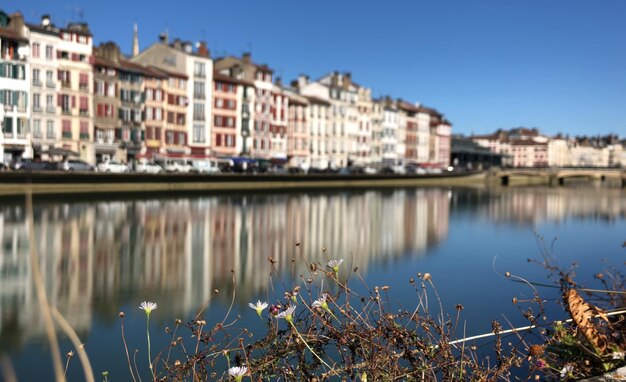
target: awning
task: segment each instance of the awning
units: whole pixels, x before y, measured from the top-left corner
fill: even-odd
[[[50,148],[50,149],[42,151],[41,154],[46,154],[52,156],[74,156],[78,157],[80,154],[77,152],[71,150],[60,148]]]

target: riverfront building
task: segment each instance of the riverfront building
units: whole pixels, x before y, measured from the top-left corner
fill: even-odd
[[[493,152],[503,155],[502,166],[523,167],[619,167],[625,164],[622,158],[623,144],[619,141],[617,136],[612,135],[592,138],[586,137],[565,137],[559,134],[553,138],[542,134],[536,129],[518,128],[507,130],[499,130],[491,134],[483,135],[474,135],[470,138],[480,145],[489,149]]]
[[[37,24],[26,23],[20,13],[9,15],[0,11],[0,102],[2,106],[2,135],[0,139],[0,162],[7,164],[21,157],[48,160],[77,157],[93,164],[111,159],[129,163],[134,160],[183,161],[200,158],[245,156],[305,168],[328,169],[353,165],[378,167],[408,164],[443,167],[448,165],[450,125],[436,110],[388,97],[373,101],[371,88],[354,83],[351,72],[333,71],[314,81],[302,75],[288,87],[275,77],[270,66],[253,62],[251,53],[212,60],[205,42],[194,43],[177,39],[170,43],[167,33],[161,35],[158,42],[141,51],[139,47],[137,25],[133,31],[132,53],[124,56],[116,42],[105,42],[94,48],[92,35],[87,23],[70,23],[65,28],[55,26],[50,17],[45,14]],[[608,157],[619,158],[622,153],[613,150]]]

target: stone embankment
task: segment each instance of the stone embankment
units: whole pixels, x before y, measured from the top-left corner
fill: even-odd
[[[116,193],[177,192],[262,191],[324,189],[352,189],[398,187],[484,185],[484,173],[453,173],[422,175],[366,174],[341,175],[337,174],[259,174],[253,175],[231,174],[208,175],[200,174],[134,174],[35,172],[0,172],[0,195],[6,196],[23,194],[30,192],[35,195],[42,194],[83,194]]]

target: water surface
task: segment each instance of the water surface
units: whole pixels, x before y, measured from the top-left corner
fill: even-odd
[[[587,187],[541,188],[501,188],[497,189],[417,188],[375,191],[219,195],[184,197],[154,197],[109,200],[89,199],[73,200],[35,199],[34,211],[36,252],[49,299],[73,326],[85,344],[98,379],[101,371],[109,371],[109,380],[129,380],[121,339],[119,312],[124,310],[128,345],[145,357],[145,316],[137,307],[142,300],[157,301],[158,309],[151,314],[153,349],[162,349],[170,340],[163,330],[177,318],[189,321],[201,305],[208,303],[205,318],[209,323],[222,320],[235,293],[233,316],[241,314],[240,324],[264,334],[257,316],[246,304],[257,299],[273,301],[281,300],[283,291],[297,284],[311,262],[324,266],[329,259],[344,259],[340,276],[356,282],[350,271],[357,266],[369,287],[388,285],[390,303],[409,308],[416,306],[415,294],[409,282],[419,272],[430,272],[437,287],[445,310],[454,315],[455,304],[461,304],[468,335],[491,331],[491,320],[509,320],[514,324],[526,324],[512,298],[532,295],[526,286],[506,280],[501,274],[507,270],[532,280],[546,282],[546,271],[526,259],[541,259],[542,243],[560,265],[578,261],[578,281],[595,286],[594,275],[610,264],[624,271],[626,219],[626,193],[618,188]],[[0,350],[7,355],[20,380],[51,380],[52,368],[32,280],[24,206],[21,200],[0,201]],[[70,380],[83,380],[79,363],[74,358],[68,372]],[[547,289],[541,291],[549,301],[558,301],[558,291]],[[67,339],[61,339],[62,355],[73,349]],[[551,308],[548,313],[561,320],[562,311]],[[272,271],[270,256],[277,269]]]

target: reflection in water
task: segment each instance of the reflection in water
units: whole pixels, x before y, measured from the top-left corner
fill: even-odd
[[[533,224],[547,219],[558,220],[568,217],[584,217],[612,219],[626,215],[626,204],[620,190],[542,189],[509,189],[497,194],[484,190],[410,189],[379,192],[311,194],[244,195],[115,202],[61,203],[35,203],[35,232],[38,256],[49,299],[80,334],[90,331],[94,314],[100,317],[115,317],[120,305],[145,299],[159,300],[159,313],[171,318],[185,315],[207,301],[213,289],[223,290],[222,297],[228,298],[233,269],[237,280],[237,296],[240,305],[267,291],[270,264],[267,259],[271,256],[282,275],[289,277],[302,273],[306,263],[317,262],[324,264],[328,259],[343,258],[365,273],[369,266],[404,256],[418,256],[447,237],[450,211],[459,212],[470,210],[497,222],[514,222]],[[28,239],[23,206],[0,206],[0,343],[11,351],[32,339],[43,337],[43,325],[36,303],[28,254]],[[305,261],[297,260],[298,269],[292,269],[292,259],[299,257],[295,242],[301,242]]]

